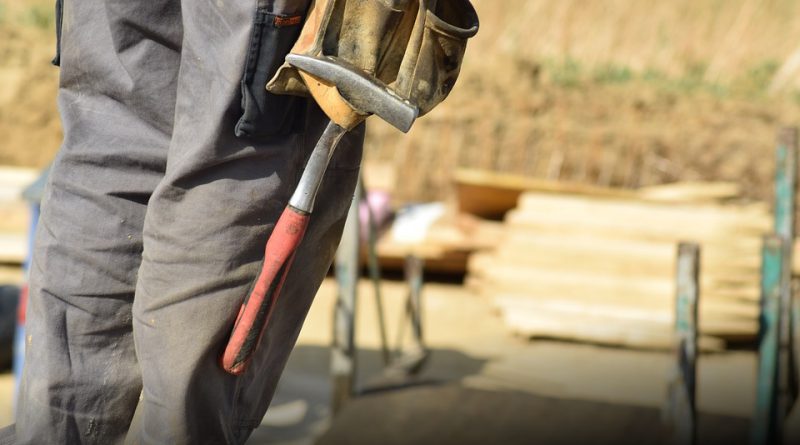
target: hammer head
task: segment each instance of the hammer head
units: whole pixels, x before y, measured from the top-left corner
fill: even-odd
[[[314,57],[303,55],[291,54],[286,57],[286,61],[296,68],[335,85],[340,94],[356,112],[366,115],[376,115],[403,132],[408,132],[419,114],[418,108],[395,94],[387,86],[356,67],[340,59],[328,56],[322,57]]]

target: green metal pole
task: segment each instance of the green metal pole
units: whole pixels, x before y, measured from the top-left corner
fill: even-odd
[[[793,310],[796,305],[792,293],[792,255],[795,233],[796,195],[798,161],[797,128],[784,128],[779,131],[776,153],[775,194],[775,232],[783,241],[783,254],[781,284],[781,305],[778,361],[776,422],[778,433],[782,435],[785,418],[795,401],[797,376],[796,372],[795,333],[798,324],[793,319]]]
[[[779,430],[780,426],[778,419],[782,420],[782,416],[777,416],[778,364],[778,352],[780,328],[781,300],[781,280],[783,273],[783,240],[775,235],[765,236],[762,254],[761,287],[761,320],[759,354],[756,406],[751,441],[751,445],[766,445],[779,444],[781,439]]]
[[[795,235],[795,220],[798,155],[798,129],[793,127],[781,129],[778,136],[778,143],[776,153],[776,162],[775,193],[776,197],[775,208],[775,233],[786,240],[792,240]]]
[[[354,198],[350,207],[335,261],[336,278],[338,286],[338,295],[334,311],[334,327],[331,362],[331,369],[333,380],[332,412],[336,413],[354,392],[356,379],[356,360],[355,327],[357,289],[359,270],[359,239],[360,235],[358,207],[359,200]]]
[[[368,201],[368,197],[366,189],[364,185],[362,176],[358,193],[361,202],[364,202],[367,210],[367,264],[369,276],[373,284],[379,333],[381,341],[381,348],[384,366],[389,366],[391,361],[391,355],[388,340],[381,285],[381,273],[377,251],[377,239],[378,229],[374,213]]]
[[[693,243],[681,243],[678,248],[676,275],[676,316],[675,321],[677,361],[669,387],[669,397],[666,414],[667,426],[671,433],[671,443],[678,445],[693,445],[696,441],[696,382],[698,331],[699,280],[700,266],[700,246]]]

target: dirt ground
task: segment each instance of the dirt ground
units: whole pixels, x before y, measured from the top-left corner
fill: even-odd
[[[312,308],[269,413],[249,444],[275,443],[290,444],[311,443],[319,433],[323,444],[360,443],[410,444],[415,443],[589,443],[582,439],[596,437],[592,443],[654,443],[665,432],[660,424],[660,409],[664,406],[673,357],[668,353],[625,350],[549,341],[527,341],[509,335],[488,302],[456,284],[426,284],[424,291],[425,337],[433,353],[424,372],[401,389],[393,388],[381,377],[377,322],[371,289],[366,281],[361,283],[358,310],[357,341],[359,348],[358,388],[366,394],[355,398],[337,417],[330,418],[329,348],[335,283],[329,280],[324,284]],[[703,356],[700,361],[698,396],[701,434],[706,443],[745,443],[755,392],[755,355],[747,351]],[[390,322],[389,332],[395,332],[405,289],[401,282],[387,282],[384,286]]]
[[[331,413],[330,346],[336,283],[329,279],[324,283],[311,310],[267,416],[248,444],[310,444],[318,440],[323,444],[413,444],[529,443],[552,444],[583,443],[593,437],[592,443],[653,443],[664,435],[659,412],[666,399],[666,383],[674,360],[670,354],[607,348],[550,341],[527,341],[509,335],[487,301],[454,284],[427,284],[423,290],[425,339],[433,352],[422,374],[408,381],[387,380],[381,371],[376,312],[369,283],[361,282],[358,304],[357,344],[359,349],[357,388],[363,393],[351,400],[335,418]],[[699,365],[698,399],[701,437],[708,438],[704,443],[746,443],[748,419],[754,408],[756,355],[748,351],[702,356]],[[402,282],[387,281],[383,284],[390,333],[396,333],[406,288]],[[13,377],[9,374],[0,376],[0,427],[12,422]]]

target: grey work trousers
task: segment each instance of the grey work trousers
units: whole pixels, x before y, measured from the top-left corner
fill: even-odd
[[[274,16],[303,15],[310,0],[65,0],[63,6],[59,105],[65,133],[45,194],[32,264],[27,318],[26,359],[15,425],[0,433],[7,444],[116,444],[128,439],[143,444],[242,444],[261,421],[314,296],[331,263],[354,190],[361,160],[363,126],[352,132],[340,144],[321,187],[317,207],[266,332],[248,371],[239,378],[225,373],[218,363],[239,307],[259,271],[265,242],[297,183],[304,164],[327,121],[310,100],[279,97],[243,98],[264,89],[259,78],[272,68],[261,67],[261,58],[282,60],[300,26],[298,20],[273,20]],[[242,114],[249,114],[250,126],[240,132]]]

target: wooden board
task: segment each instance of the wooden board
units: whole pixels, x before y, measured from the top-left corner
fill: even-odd
[[[26,258],[28,250],[28,239],[27,234],[4,234],[0,233],[0,263],[7,264],[22,264]]]
[[[562,298],[585,298],[589,296],[600,299],[612,298],[620,296],[634,300],[645,299],[668,299],[674,297],[674,281],[669,279],[655,279],[632,276],[612,275],[567,269],[558,269],[544,270],[536,268],[489,266],[479,270],[471,269],[471,276],[480,280],[487,292],[497,292],[501,290],[516,290],[531,295],[551,296],[556,295]],[[703,295],[703,299],[711,300],[740,301],[746,304],[753,305],[757,304],[759,291],[757,286],[741,286],[713,282],[701,283]]]
[[[39,175],[39,171],[35,169],[19,167],[0,166],[0,202],[16,201],[21,200],[21,195],[22,191],[36,180]]]
[[[517,205],[517,200],[524,191],[534,190],[555,193],[586,194],[594,196],[605,195],[635,197],[635,192],[619,189],[613,189],[590,186],[585,184],[535,179],[523,176],[500,173],[482,170],[459,169],[454,174],[459,212],[465,213],[487,218],[499,218]]]
[[[742,196],[741,186],[737,183],[725,182],[682,182],[678,183],[650,186],[641,188],[637,190],[637,194],[640,199],[647,201],[694,203],[716,203],[736,199]]]
[[[762,236],[772,228],[772,219],[768,208],[760,203],[742,205],[725,203],[737,195],[739,189],[729,184],[686,184],[640,191],[646,199],[628,194],[568,194],[538,191],[520,193],[517,208],[507,213],[503,227],[505,231],[494,249],[472,256],[467,284],[494,301],[509,326],[524,335],[550,337],[634,347],[671,347],[675,308],[675,261],[678,242],[689,241],[701,243],[699,326],[703,336],[724,341],[750,341],[758,335],[760,290],[759,285]]]
[[[673,298],[656,298],[633,300],[622,295],[615,298],[594,298],[590,295],[579,298],[565,298],[558,296],[533,295],[514,290],[502,291],[492,292],[494,304],[512,306],[522,308],[539,308],[567,313],[588,314],[601,314],[610,318],[616,317],[621,320],[629,320],[650,321],[660,323],[673,323],[675,304]],[[759,313],[757,306],[721,301],[701,301],[699,310],[701,323],[704,327],[729,323],[743,323],[748,326],[758,321]],[[752,334],[754,331],[746,330]]]
[[[524,192],[533,191],[545,193],[568,195],[580,195],[593,197],[606,197],[642,201],[665,202],[689,202],[702,203],[733,199],[740,195],[740,188],[738,184],[725,182],[688,182],[647,187],[638,190],[598,187],[580,183],[543,180],[518,175],[473,169],[459,169],[454,174],[454,181],[456,188],[458,207],[461,212],[487,218],[500,218],[507,212],[516,207],[517,201]]]
[[[377,250],[380,267],[390,270],[402,270],[407,256],[412,254],[421,258],[425,261],[424,267],[426,271],[431,272],[462,275],[466,273],[468,259],[472,253],[493,248],[500,237],[502,232],[500,223],[484,221],[468,215],[456,215],[448,214],[431,226],[423,240],[415,243],[407,243],[395,241],[391,235],[391,231],[387,231],[378,239]],[[362,248],[362,258],[366,258],[366,251]]]
[[[26,258],[28,250],[28,233],[30,222],[30,214],[29,205],[21,199],[23,190],[36,180],[39,175],[38,169],[0,166],[0,263],[11,264],[22,264]]]
[[[608,317],[587,315],[581,316],[567,315],[539,310],[533,310],[511,306],[503,308],[503,319],[511,330],[519,335],[532,338],[553,338],[616,346],[623,346],[635,348],[668,350],[674,348],[674,338],[671,327],[666,324],[655,325],[650,322],[627,322]],[[700,348],[705,351],[718,351],[724,349],[725,343],[724,339],[705,336],[700,338]]]

